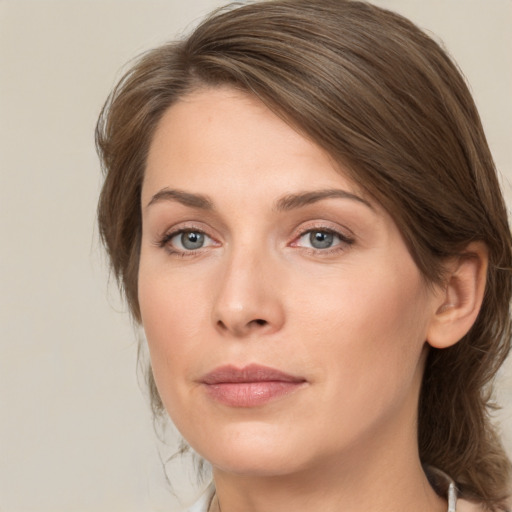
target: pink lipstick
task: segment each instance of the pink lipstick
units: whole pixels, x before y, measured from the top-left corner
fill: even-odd
[[[201,381],[205,386],[210,397],[219,402],[234,407],[254,407],[263,405],[275,399],[294,392],[306,383],[306,379],[288,374],[272,368],[253,364],[240,369],[231,365],[219,367],[204,376]]]

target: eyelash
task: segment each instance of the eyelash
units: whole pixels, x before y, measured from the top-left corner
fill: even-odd
[[[195,233],[203,235],[208,238],[214,240],[204,230],[195,228],[192,226],[189,227],[181,228],[170,232],[165,234],[157,240],[156,245],[161,248],[165,249],[170,255],[183,258],[193,256],[199,253],[204,247],[194,250],[183,250],[174,248],[169,242],[175,237],[181,234],[186,233]]]
[[[306,235],[313,233],[320,233],[333,235],[339,239],[339,243],[331,247],[320,249],[312,247],[303,247],[302,249],[309,254],[316,255],[327,256],[346,251],[348,247],[354,244],[355,240],[353,237],[344,234],[337,230],[323,226],[311,226],[304,229],[295,237],[293,242],[289,245],[293,247],[299,247],[296,243]]]
[[[297,243],[299,240],[309,233],[322,233],[332,235],[339,239],[339,243],[331,247],[320,249],[312,247],[301,247],[305,252],[314,255],[323,255],[325,256],[344,251],[355,242],[354,238],[343,234],[336,230],[322,226],[313,226],[303,230],[298,233],[289,245],[292,247],[300,247]],[[183,258],[197,255],[205,248],[203,247],[198,249],[184,250],[174,248],[169,242],[175,237],[184,233],[195,233],[203,235],[211,240],[215,240],[203,230],[192,227],[182,228],[166,233],[156,241],[155,245],[166,250],[170,255]]]

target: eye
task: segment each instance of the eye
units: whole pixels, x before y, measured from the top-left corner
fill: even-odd
[[[202,232],[197,230],[181,230],[180,232],[168,234],[162,242],[163,245],[167,245],[175,250],[184,252],[197,250],[209,246],[214,245],[214,241],[209,236]]]
[[[332,230],[326,229],[312,229],[305,232],[299,237],[297,242],[294,245],[307,248],[311,248],[317,250],[326,250],[337,246],[343,243],[347,244],[351,244],[353,241],[347,237],[340,234]]]
[[[315,249],[323,249],[330,248],[335,242],[335,236],[332,232],[318,231],[311,231],[301,237],[301,241],[308,243]],[[305,237],[305,241],[303,240]]]

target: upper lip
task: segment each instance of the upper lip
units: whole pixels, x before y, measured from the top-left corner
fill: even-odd
[[[225,383],[241,383],[264,382],[273,382],[278,381],[283,382],[298,383],[305,382],[305,378],[292,375],[273,368],[256,364],[251,364],[241,368],[231,365],[227,365],[216,368],[202,377],[201,382],[210,385]]]

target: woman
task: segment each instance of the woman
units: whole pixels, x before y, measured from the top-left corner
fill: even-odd
[[[251,4],[214,13],[186,39],[145,54],[111,94],[98,124],[97,141],[106,176],[99,205],[100,231],[134,317],[145,329],[151,358],[150,383],[155,414],[167,412],[191,447],[212,464],[214,487],[193,509],[225,512],[270,510],[385,511],[505,510],[510,490],[510,463],[488,418],[490,384],[510,347],[510,231],[492,160],[473,100],[456,67],[436,43],[403,17],[364,3],[340,0],[279,0]]]

